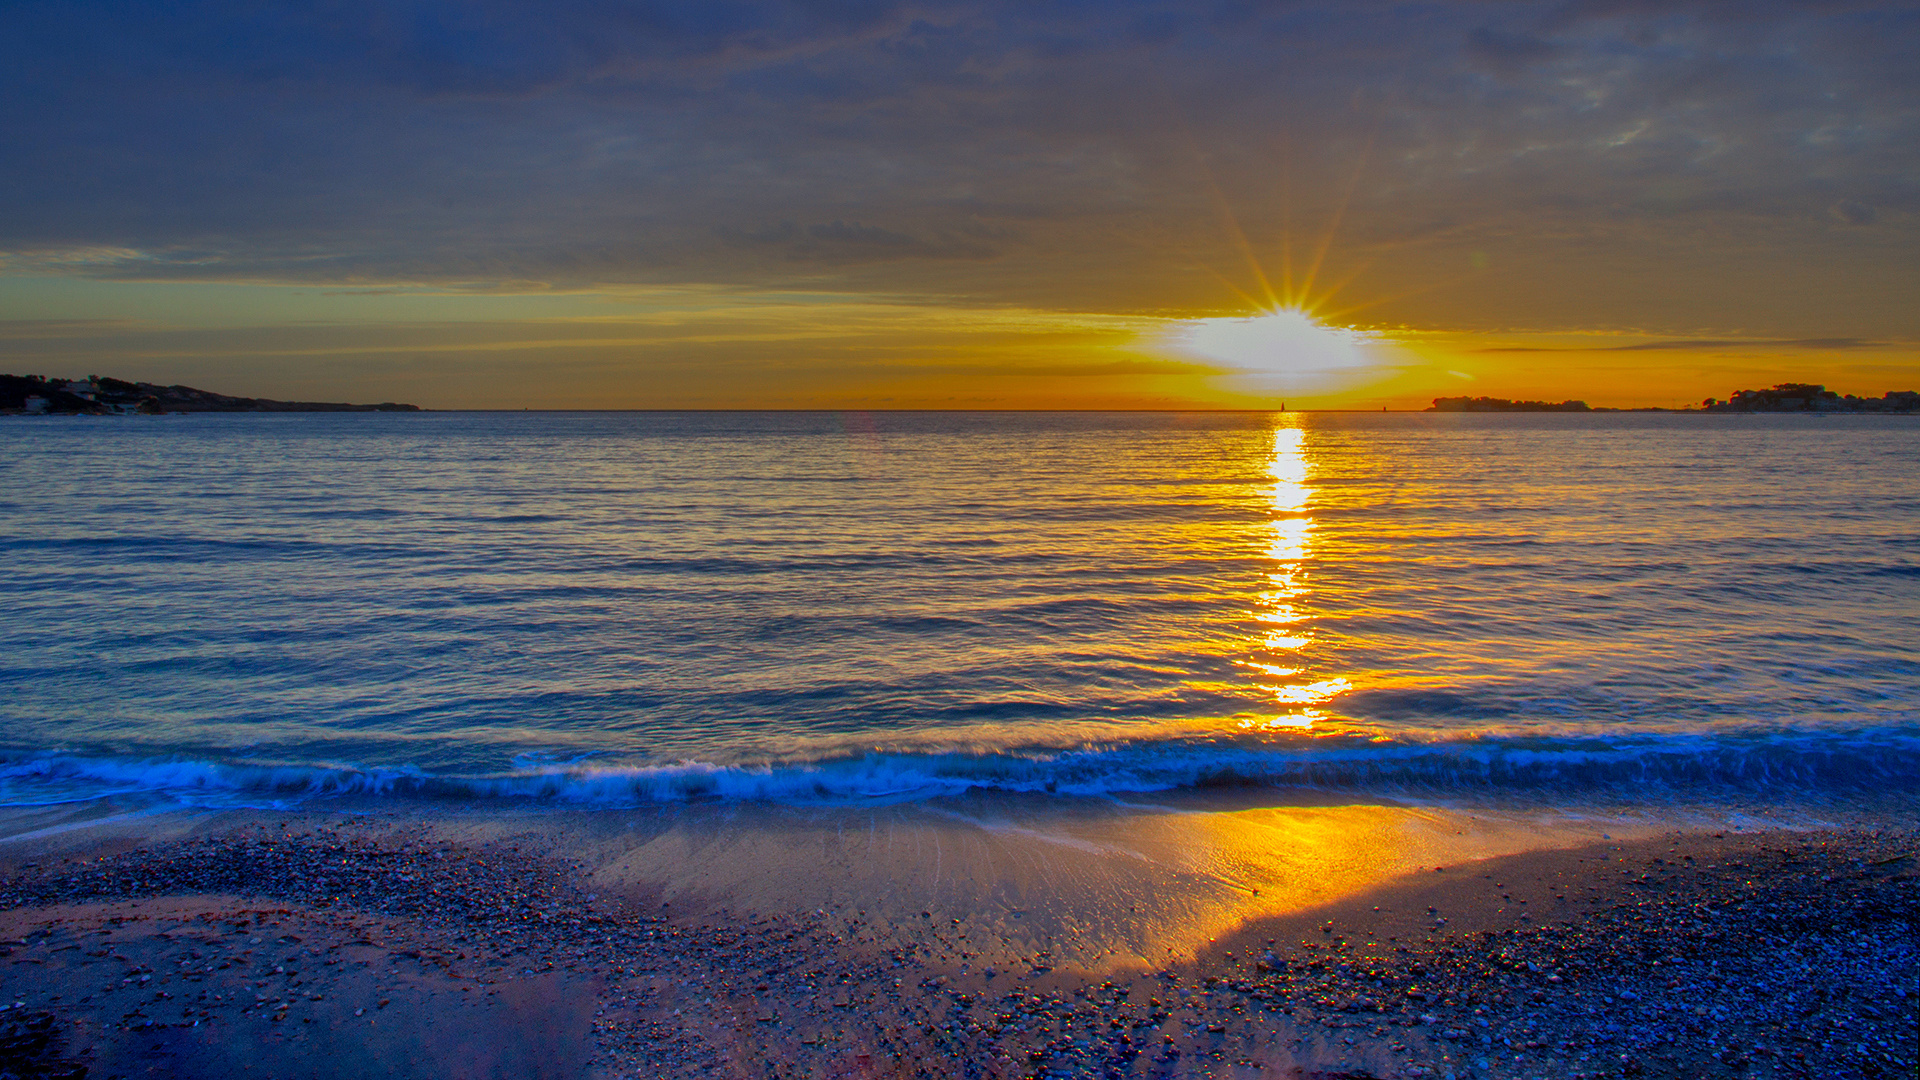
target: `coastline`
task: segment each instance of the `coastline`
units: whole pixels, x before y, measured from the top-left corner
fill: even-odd
[[[1914,822],[1906,815],[1737,831],[1699,815],[1618,825],[1597,841],[1592,820],[1529,830],[1522,819],[1401,806],[1265,806],[1243,799],[1152,812],[1037,808],[1035,802],[803,812],[760,807],[535,816],[468,811],[96,814],[97,825],[55,831],[14,811],[0,853],[6,1024],[45,1027],[41,1060],[81,1062],[101,1076],[160,1060],[176,1075],[231,1074],[233,1047],[256,1044],[253,1075],[638,1076],[1856,1076],[1912,1074],[1914,924],[1920,917]]]

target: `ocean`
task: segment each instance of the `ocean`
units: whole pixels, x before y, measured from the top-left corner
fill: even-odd
[[[12,418],[0,424],[0,805],[43,805],[130,794],[196,806],[295,806],[339,798],[620,806],[720,800],[861,804],[994,791],[1072,798],[1236,787],[1414,798],[1789,796],[1896,790],[1920,780],[1920,428],[1913,417],[1653,414],[945,413],[598,413],[584,412]]]

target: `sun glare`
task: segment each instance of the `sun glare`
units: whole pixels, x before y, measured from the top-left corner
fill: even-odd
[[[1330,284],[1322,281],[1341,221],[1358,184],[1371,140],[1308,259],[1296,266],[1289,196],[1283,196],[1277,274],[1270,273],[1260,245],[1251,240],[1217,186],[1212,187],[1227,242],[1241,256],[1254,287],[1209,267],[1225,287],[1245,302],[1252,315],[1185,320],[1166,326],[1159,343],[1166,350],[1216,365],[1244,390],[1276,395],[1338,391],[1379,376],[1395,364],[1393,343],[1378,333],[1330,324],[1324,314],[1332,300],[1366,268],[1364,263]],[[1364,303],[1345,308],[1349,312],[1373,305]],[[1283,189],[1288,171],[1282,166]]]
[[[1252,317],[1198,319],[1182,324],[1171,333],[1169,344],[1180,351],[1256,376],[1276,376],[1309,384],[1379,365],[1379,336],[1370,332],[1325,325],[1301,308],[1283,308]]]

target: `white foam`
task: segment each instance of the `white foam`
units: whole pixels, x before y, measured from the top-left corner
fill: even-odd
[[[639,766],[594,766],[581,761],[522,767],[496,775],[433,774],[417,768],[38,754],[0,763],[0,804],[25,805],[67,802],[126,792],[156,792],[193,805],[285,807],[331,797],[533,801],[610,807],[699,801],[837,802],[919,800],[978,789],[1077,796],[1127,795],[1198,787],[1285,786],[1403,791],[1583,789],[1601,787],[1849,788],[1920,778],[1920,733],[1903,729],[1872,732],[1727,736],[1683,735],[1570,740],[1467,740],[1385,743],[1372,739],[1310,739],[1289,747],[1250,740],[1168,740],[1052,749],[1024,748],[976,752],[878,753],[744,764],[691,761]]]

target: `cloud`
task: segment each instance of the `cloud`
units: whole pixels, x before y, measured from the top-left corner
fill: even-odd
[[[1080,310],[1204,310],[1227,315],[1261,293],[1237,237],[1271,268],[1290,230],[1301,257],[1344,205],[1322,285],[1365,271],[1349,290],[1387,298],[1370,315],[1416,325],[1605,325],[1644,305],[1668,326],[1737,326],[1782,337],[1906,335],[1915,318],[1874,297],[1915,276],[1909,256],[1920,220],[1920,15],[1902,5],[1768,3],[1393,4],[1378,0],[1040,5],[988,2],[341,0],[324,5],[26,0],[0,12],[0,94],[21,105],[0,115],[0,247],[17,252],[127,251],[126,258],[15,257],[4,271],[176,280],[287,281],[357,287],[511,281],[555,290],[652,283],[819,289]],[[1680,295],[1698,310],[1691,320],[1662,313]],[[1462,277],[1469,250],[1492,269]]]
[[[1522,352],[1633,352],[1656,351],[1720,351],[1730,349],[1778,350],[1785,349],[1834,351],[1888,347],[1890,343],[1857,338],[1809,338],[1805,339],[1687,339],[1661,340],[1621,345],[1508,345],[1483,347],[1477,351],[1489,353]]]
[[[1717,350],[1732,348],[1755,348],[1846,349],[1868,347],[1875,343],[1857,339],[1838,338],[1833,339],[1777,340],[1764,341],[1750,340],[1708,339],[1660,341],[1609,347],[1614,351]]]
[[[1863,226],[1872,224],[1878,220],[1878,214],[1873,207],[1848,199],[1841,199],[1829,208],[1829,213],[1837,220],[1849,225]]]
[[[996,250],[975,240],[946,234],[925,237],[870,224],[838,220],[801,227],[790,221],[744,231],[721,226],[717,231],[720,236],[741,247],[777,248],[784,256],[795,261],[836,264],[879,262],[906,259],[992,259]]]
[[[500,319],[283,320],[267,325],[206,325],[130,320],[0,321],[0,370],[102,373],[283,399],[313,400],[324,387],[359,386],[365,396],[445,407],[832,407],[887,399],[897,406],[942,407],[964,392],[966,403],[1037,407],[1095,403],[1121,408],[1188,403],[1218,368],[1159,355],[1141,345],[1161,324],[1152,320],[1012,309],[936,308],[815,296],[690,292],[660,295],[598,317]],[[461,297],[434,297],[442,314]]]
[[[54,272],[126,267],[152,261],[152,255],[135,249],[102,245],[80,245],[67,247],[0,250],[0,268],[13,272]]]
[[[1511,74],[1530,66],[1557,58],[1564,53],[1561,47],[1545,39],[1531,34],[1503,32],[1478,26],[1468,34],[1465,49],[1467,56],[1474,62],[1491,70],[1505,74]]]
[[[66,340],[110,334],[123,334],[138,328],[139,324],[127,319],[13,319],[0,321],[0,342],[27,342],[49,340]]]

